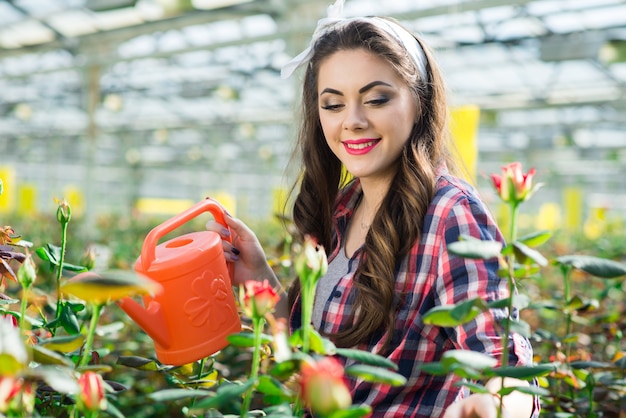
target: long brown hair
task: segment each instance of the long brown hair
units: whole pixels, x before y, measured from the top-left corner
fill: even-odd
[[[395,271],[401,261],[420,238],[421,230],[428,205],[433,198],[437,166],[443,163],[450,163],[447,148],[447,107],[443,80],[429,49],[418,39],[427,58],[427,79],[422,79],[404,47],[377,26],[367,21],[355,20],[324,35],[314,44],[314,54],[306,70],[302,93],[301,123],[298,135],[298,152],[303,164],[298,193],[293,207],[293,219],[299,233],[313,235],[329,254],[336,242],[333,232],[333,212],[337,195],[346,182],[341,163],[327,145],[320,125],[318,97],[318,76],[321,63],[333,54],[344,50],[363,49],[384,58],[406,82],[413,94],[418,108],[418,119],[398,161],[398,169],[389,190],[376,214],[365,240],[363,254],[354,278],[356,299],[349,326],[330,336],[337,346],[351,347],[367,341],[382,330],[392,330],[395,319]],[[296,280],[290,293],[292,301],[299,288],[299,284]],[[387,345],[392,334],[390,331],[382,349]]]

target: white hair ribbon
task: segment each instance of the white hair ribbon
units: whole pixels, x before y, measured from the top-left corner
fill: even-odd
[[[373,24],[383,30],[395,39],[401,45],[405,48],[413,60],[422,79],[427,80],[427,74],[426,67],[427,59],[421,46],[414,36],[401,26],[392,21],[376,17],[363,17],[343,18],[343,11],[344,0],[337,0],[334,4],[329,6],[327,10],[327,17],[320,19],[313,34],[312,39],[308,47],[282,67],[281,72],[281,78],[285,79],[291,76],[296,69],[309,62],[313,56],[315,43],[324,35],[351,22],[358,21],[368,22]]]

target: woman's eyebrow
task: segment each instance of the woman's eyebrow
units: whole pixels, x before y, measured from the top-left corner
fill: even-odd
[[[320,96],[326,93],[328,93],[343,96],[343,93],[335,89],[330,88],[326,88],[320,92]]]
[[[391,84],[381,81],[377,80],[369,83],[363,87],[358,90],[359,94],[361,94],[377,86],[381,85],[385,86],[392,87]],[[320,92],[320,96],[326,93],[328,93],[343,96],[343,94],[341,91],[331,88],[325,88]]]
[[[374,81],[370,83],[369,83],[360,89],[359,88],[359,93],[361,94],[371,89],[376,86],[381,85],[392,87],[391,85],[385,82],[381,81]]]

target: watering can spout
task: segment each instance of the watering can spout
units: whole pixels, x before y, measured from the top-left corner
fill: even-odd
[[[170,348],[170,340],[161,306],[158,302],[153,300],[149,302],[148,306],[145,308],[130,297],[125,297],[117,302],[121,309],[125,311],[129,316],[134,321],[160,346],[165,349]]]

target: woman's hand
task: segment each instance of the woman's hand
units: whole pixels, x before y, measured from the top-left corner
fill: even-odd
[[[474,394],[453,404],[447,408],[443,417],[444,418],[498,418],[499,401],[493,394]],[[501,418],[511,418],[510,414],[503,408]]]
[[[497,418],[500,405],[500,399],[493,394],[498,392],[502,387],[502,378],[493,378],[484,386],[492,393],[482,394],[473,394],[464,399],[449,406],[446,410],[442,418]],[[528,418],[532,415],[533,409],[533,396],[518,391],[514,391],[502,398],[503,405],[501,418]],[[504,387],[511,387],[530,386],[527,381],[507,377],[504,380]]]
[[[230,229],[230,234],[231,242],[228,242],[229,230],[219,223],[213,220],[206,223],[206,229],[218,233],[222,238],[224,253],[227,262],[234,263],[232,282],[234,286],[240,286],[249,280],[261,281],[267,279],[281,296],[281,301],[276,307],[275,315],[279,317],[286,317],[288,312],[286,304],[287,299],[286,295],[268,262],[263,249],[255,233],[243,222],[226,214],[224,218],[227,225]]]

